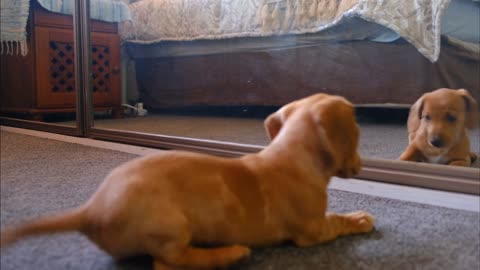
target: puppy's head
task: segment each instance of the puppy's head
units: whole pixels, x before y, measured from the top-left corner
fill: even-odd
[[[280,131],[284,129],[292,129],[287,131],[298,134],[301,132],[313,132],[320,146],[316,151],[321,157],[324,162],[325,166],[333,169],[336,176],[344,178],[349,178],[359,173],[361,166],[360,157],[357,150],[360,131],[356,122],[354,109],[351,103],[342,97],[323,94],[316,94],[300,100],[287,104],[271,115],[265,121],[265,126],[268,134],[271,140],[275,140]],[[312,122],[315,128],[305,130],[308,125],[300,125],[299,121]]]
[[[476,102],[466,89],[455,90],[443,88],[424,94],[411,108],[407,124],[409,132],[422,132],[426,139],[425,144],[432,152],[439,152],[444,151],[455,145],[464,133],[465,129],[474,129],[478,124],[478,106]]]

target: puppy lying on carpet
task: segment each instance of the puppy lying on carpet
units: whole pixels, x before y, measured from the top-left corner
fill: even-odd
[[[463,89],[455,90],[444,88],[425,94],[415,102],[410,111],[407,123],[409,135],[409,145],[399,159],[401,160],[453,165],[462,166],[470,166],[476,160],[477,155],[471,152],[469,140],[466,129],[475,129],[478,124],[478,106],[476,102],[467,90]]]
[[[339,236],[372,231],[374,220],[370,214],[360,211],[347,214],[327,213],[327,186],[332,176],[351,177],[358,173],[361,165],[357,149],[359,134],[352,105],[342,97],[318,94],[286,105],[266,119],[265,125],[272,142],[260,153],[229,159],[193,153],[170,151],[140,158],[127,163],[113,170],[90,199],[84,205],[65,213],[38,219],[7,229],[1,233],[1,246],[6,245],[24,236],[77,230],[81,232],[103,249],[116,258],[149,253],[154,259],[154,270],[180,268],[207,269],[227,266],[250,255],[249,246],[270,245],[290,240],[301,248],[332,240]]]

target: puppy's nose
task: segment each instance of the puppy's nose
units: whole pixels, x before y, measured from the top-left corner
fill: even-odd
[[[434,138],[434,139],[430,141],[431,145],[433,145],[433,146],[438,148],[441,147],[442,147],[443,143],[441,139],[439,138]]]

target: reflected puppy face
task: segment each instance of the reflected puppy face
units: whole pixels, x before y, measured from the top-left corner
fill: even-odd
[[[427,142],[429,146],[437,148],[448,148],[457,142],[461,130],[464,129],[465,123],[465,117],[463,100],[460,97],[454,96],[450,93],[447,94],[427,96],[424,100],[424,104],[421,116],[422,121],[426,131],[427,137]]]
[[[314,121],[317,130],[305,130],[302,132],[315,132],[315,138],[323,145],[317,154],[325,161],[330,161],[330,166],[336,169],[335,177],[349,178],[359,173],[361,166],[361,160],[357,150],[360,131],[355,118],[355,113],[353,105],[343,97],[324,94],[317,94],[304,99],[287,104],[278,111],[268,117],[265,122],[265,126],[269,135],[271,140],[274,140],[284,125],[295,125],[302,121]]]
[[[475,128],[478,123],[478,107],[476,102],[467,91],[463,89],[457,90],[443,88],[423,95],[412,107],[409,118],[409,130],[412,131],[417,126],[417,132],[423,132],[424,141],[422,145],[430,151],[428,152],[441,154],[457,144],[464,134],[466,128]]]

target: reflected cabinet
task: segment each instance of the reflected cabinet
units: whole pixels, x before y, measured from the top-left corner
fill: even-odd
[[[34,4],[30,13],[28,28],[28,46],[30,50],[26,56],[16,55],[7,55],[1,57],[1,97],[1,115],[22,115],[27,118],[41,121],[46,114],[54,113],[75,112],[76,99],[75,86],[73,28],[71,16],[52,13],[42,9],[38,4]],[[91,49],[93,96],[95,111],[110,111],[113,117],[121,117],[120,41],[116,24],[92,20]]]

